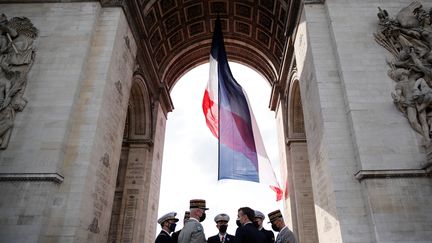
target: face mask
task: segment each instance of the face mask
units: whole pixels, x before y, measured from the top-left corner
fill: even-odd
[[[225,234],[227,230],[227,226],[229,225],[220,225],[219,228],[220,233],[224,234],[224,232]]]
[[[253,225],[257,228],[259,228],[259,225],[257,221],[253,221]]]
[[[202,215],[199,219],[199,222],[203,222],[204,221],[206,217],[206,213],[204,211]]]
[[[169,227],[169,230],[172,232],[174,232],[176,227],[176,224],[175,223],[171,223]]]
[[[272,228],[274,231],[279,232],[279,230],[277,226],[273,224],[272,223]]]
[[[239,219],[236,220],[236,224],[239,228],[240,227],[242,226]]]

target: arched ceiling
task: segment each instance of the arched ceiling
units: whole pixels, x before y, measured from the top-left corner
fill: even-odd
[[[270,82],[276,81],[279,75],[283,55],[287,40],[288,22],[290,10],[294,5],[298,6],[300,1],[290,0],[132,0],[127,2],[129,12],[134,20],[139,41],[142,48],[140,55],[146,60],[146,68],[151,70],[160,83],[165,83],[169,91],[173,87],[176,81],[187,71],[200,64],[208,62],[214,21],[219,13],[221,19],[228,59],[244,64],[258,71]]]

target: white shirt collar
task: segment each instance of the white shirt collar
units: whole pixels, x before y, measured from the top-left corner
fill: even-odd
[[[195,218],[191,217],[190,216],[190,220],[194,220],[198,222],[199,222],[199,220]]]

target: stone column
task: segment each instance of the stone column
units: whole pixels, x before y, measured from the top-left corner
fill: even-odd
[[[121,152],[121,147],[131,85],[132,76],[135,62],[136,46],[126,19],[121,8],[101,8],[97,15],[85,65],[81,75],[82,80],[76,92],[76,97],[70,119],[70,123],[64,143],[64,157],[58,165],[65,179],[53,197],[54,204],[48,208],[50,214],[43,232],[39,240],[43,242],[106,242],[108,238],[108,233],[115,187],[117,170]]]
[[[154,237],[156,233],[158,210],[160,190],[162,168],[163,152],[165,136],[166,122],[167,117],[165,111],[163,110],[161,102],[157,101],[154,104],[155,113],[154,120],[154,143],[151,152],[148,157],[149,161],[146,161],[145,181],[145,195],[148,195],[144,199],[143,206],[144,204],[143,213],[144,227],[141,231],[139,237],[139,242],[150,243],[154,243]]]
[[[146,211],[144,207],[144,202],[148,196],[148,185],[146,185],[146,177],[148,177],[148,166],[151,162],[149,155],[150,147],[146,144],[130,144],[127,153],[128,158],[126,168],[123,189],[122,201],[119,219],[118,222],[118,231],[117,242],[139,242],[139,236],[140,232],[146,229],[145,221]]]
[[[288,149],[288,164],[291,168],[292,186],[291,185],[295,210],[291,210],[296,214],[295,218],[297,219],[295,231],[296,231],[299,242],[307,242],[311,243],[318,242],[316,228],[316,222],[314,206],[313,194],[312,190],[310,170],[307,152],[307,147],[306,140],[293,140],[287,145]]]
[[[305,126],[307,136],[308,154],[310,164],[319,242],[373,242],[372,234],[362,187],[355,178],[354,174],[358,167],[355,151],[351,134],[350,120],[347,116],[343,86],[339,73],[337,59],[335,55],[336,51],[331,34],[330,23],[326,14],[327,10],[325,4],[307,4],[304,8],[299,24],[295,44],[295,51],[300,83],[300,89],[303,106]]]
[[[311,177],[306,140],[304,130],[304,122],[298,86],[298,80],[290,84],[288,97],[289,101],[280,101],[277,112],[279,143],[282,152],[281,157],[281,171],[282,183],[285,189],[284,216],[285,221],[295,234],[299,242],[318,242],[317,233],[313,194],[311,182]]]

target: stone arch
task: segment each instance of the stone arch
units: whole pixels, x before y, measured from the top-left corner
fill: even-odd
[[[152,123],[151,102],[150,95],[146,83],[141,75],[137,74],[133,78],[128,108],[127,120],[124,133],[124,138],[127,140],[143,140],[147,141],[152,139]]]
[[[146,231],[145,242],[154,242],[148,235],[153,235],[156,227],[154,223],[156,219],[164,137],[167,113],[171,111],[172,105],[170,100],[169,93],[177,82],[185,73],[201,64],[208,62],[209,58],[213,28],[216,17],[220,15],[228,60],[245,65],[255,70],[266,79],[278,94],[277,87],[282,79],[286,80],[284,72],[290,54],[285,50],[291,43],[289,38],[297,20],[296,14],[291,14],[299,8],[300,3],[295,1],[291,2],[286,0],[262,1],[224,0],[218,1],[128,1],[127,14],[130,14],[131,23],[136,23],[136,36],[139,40],[139,49],[137,57],[137,65],[142,72],[151,93],[150,99],[152,112],[152,117],[133,117],[134,112],[140,111],[139,106],[132,112],[129,107],[128,116],[128,126],[134,126],[133,121],[148,119],[153,122],[150,133],[151,137],[147,143],[148,151],[144,162],[146,170],[142,174],[153,173],[147,176],[148,188],[143,210],[146,222],[140,222],[135,225]],[[125,140],[130,142],[128,150],[139,143],[144,136],[137,134],[132,128],[128,128],[128,136],[134,134],[136,140],[129,138]],[[129,156],[126,160],[133,161]],[[131,102],[134,96],[131,92]],[[281,95],[287,96],[287,93]]]
[[[290,83],[290,87],[288,97],[288,103],[287,116],[289,120],[288,125],[287,133],[287,137],[292,138],[301,138],[306,139],[304,124],[304,118],[302,108],[302,103],[300,94],[300,90],[299,81],[297,78],[297,73],[295,72],[292,76]]]
[[[141,220],[147,214],[145,201],[150,197],[146,181],[151,171],[152,161],[148,159],[153,144],[152,101],[150,93],[145,80],[139,73],[135,73],[132,82],[129,99],[128,108],[118,169],[109,231],[108,238],[108,242],[121,242],[134,239],[143,239],[145,231],[137,231],[135,227],[154,227]]]
[[[147,60],[145,65],[153,72],[154,79],[166,85],[170,91],[181,75],[194,67],[207,61],[211,45],[212,35],[215,20],[219,15],[224,35],[226,53],[229,60],[246,64],[253,67],[273,84],[279,77],[282,66],[284,51],[288,42],[288,37],[293,31],[298,14],[289,14],[290,12],[299,8],[300,3],[283,0],[265,1],[225,0],[217,1],[155,1],[132,1],[128,6],[130,16],[137,25],[136,34],[142,41],[143,46],[146,51],[142,53]]]
[[[228,60],[231,62],[236,62],[246,66],[254,70],[264,77],[271,85],[273,83],[277,76],[275,68],[262,52],[252,46],[246,45],[240,41],[225,39],[225,45],[227,50]],[[162,80],[166,81],[169,85],[169,89],[171,90],[175,84],[185,73],[202,64],[209,62],[209,50],[211,46],[211,42],[206,41],[201,44],[186,49],[175,56],[168,65],[163,75]],[[240,52],[233,54],[234,52],[232,48]]]
[[[285,133],[287,157],[286,166],[286,173],[288,184],[289,197],[286,202],[287,208],[291,213],[292,226],[293,230],[297,236],[299,242],[318,242],[318,237],[316,231],[317,225],[314,207],[314,201],[312,187],[310,167],[308,158],[307,141],[304,125],[304,120],[302,103],[300,91],[300,83],[295,66],[290,73],[288,95],[285,100]]]

